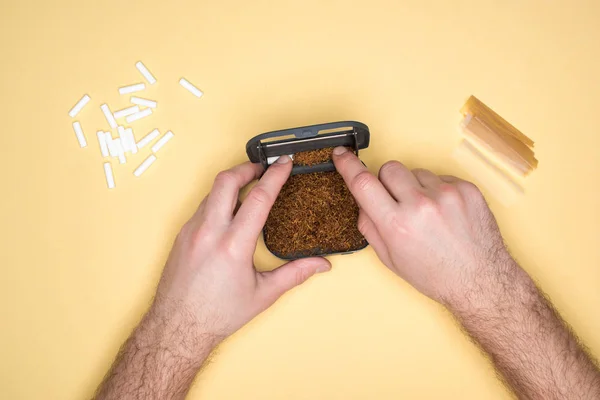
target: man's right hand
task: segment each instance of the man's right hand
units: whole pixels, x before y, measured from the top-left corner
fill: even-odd
[[[439,176],[425,169],[410,170],[398,161],[391,161],[383,165],[377,179],[352,152],[341,146],[333,151],[333,158],[337,171],[341,174],[360,207],[358,227],[384,264],[424,294],[437,301],[448,305],[473,294],[472,287],[487,270],[499,265],[513,265],[512,259],[505,247],[496,222],[481,193],[475,185],[452,176]]]
[[[397,161],[385,163],[379,173],[379,179],[372,175],[352,152],[338,146],[333,153],[333,162],[360,206],[359,228],[381,259],[390,269],[413,285],[418,290],[448,307],[469,334],[488,354],[496,367],[519,398],[538,399],[600,399],[600,372],[597,365],[523,269],[513,260],[505,247],[496,222],[480,191],[472,184],[451,176],[438,176],[427,170],[410,170]]]

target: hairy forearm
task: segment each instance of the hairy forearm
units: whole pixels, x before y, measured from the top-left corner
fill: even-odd
[[[215,335],[203,333],[201,327],[180,309],[173,308],[160,310],[154,305],[122,347],[111,369],[98,389],[95,399],[183,399],[187,393],[195,376],[211,352],[221,339]]]
[[[449,302],[448,306],[468,333],[487,353],[506,382],[520,398],[542,399],[567,398],[587,399],[600,398],[600,373],[595,362],[527,274],[511,259],[506,259],[492,271],[479,277],[466,294]]]

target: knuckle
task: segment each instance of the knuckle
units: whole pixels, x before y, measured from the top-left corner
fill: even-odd
[[[430,173],[432,172],[428,170],[423,168],[416,168],[411,170],[411,172],[414,174]]]
[[[376,178],[369,172],[365,170],[356,175],[352,180],[350,186],[351,191],[367,191],[373,187],[375,183]]]
[[[439,186],[439,190],[444,193],[451,194],[459,194],[458,187],[455,185],[448,183],[441,183]]]
[[[197,229],[194,230],[191,237],[191,240],[193,244],[196,248],[205,246],[209,242],[212,235],[210,231],[206,226],[202,226]]]
[[[233,258],[236,253],[236,249],[240,246],[229,236],[225,235],[219,242],[217,246],[217,250],[219,254],[226,257]]]
[[[190,221],[183,226],[178,235],[178,240],[189,243],[194,247],[199,247],[203,246],[211,240],[212,234],[212,229],[205,223],[197,224]]]
[[[471,182],[465,181],[461,181],[457,183],[458,188],[468,197],[471,198],[483,198],[482,192],[480,190],[476,185]]]
[[[296,286],[300,285],[301,284],[308,279],[307,272],[302,268],[298,268],[295,270],[294,277],[294,282]]]
[[[215,185],[221,185],[225,186],[232,185],[236,184],[237,180],[235,173],[234,173],[230,170],[226,170],[218,173],[215,179]]]
[[[261,186],[257,185],[249,193],[247,198],[254,202],[263,205],[261,204],[266,204],[270,203],[271,199],[271,195]]]
[[[369,220],[361,214],[360,216],[359,214],[358,222],[357,226],[359,231],[363,236],[367,236],[370,229],[371,224]]]
[[[439,190],[441,194],[441,198],[445,201],[456,202],[460,201],[462,198],[461,194],[457,186],[452,184],[447,183],[443,183],[439,185]]]
[[[437,203],[431,198],[424,193],[418,190],[415,190],[413,197],[417,211],[422,214],[437,214],[439,211],[439,207]]]

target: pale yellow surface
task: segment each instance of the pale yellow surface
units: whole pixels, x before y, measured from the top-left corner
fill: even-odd
[[[600,356],[600,33],[600,3],[596,1],[252,1],[4,1],[0,3],[1,226],[0,333],[0,399],[78,399],[90,397],[118,349],[147,306],[175,234],[207,192],[217,171],[245,160],[245,143],[250,137],[269,130],[347,119],[360,120],[371,127],[372,144],[361,156],[373,171],[394,157],[413,167],[467,176],[451,157],[457,138],[458,108],[473,93],[534,140],[540,167],[525,183],[526,195],[509,209],[489,199],[512,252],[537,280],[594,353]],[[355,255],[332,257],[333,272],[310,280],[227,341],[194,386],[189,398],[218,399],[380,399],[413,398],[500,399],[509,397],[487,362],[442,309],[387,271],[369,248]],[[128,97],[119,97],[117,87],[142,80],[133,64],[142,59],[159,80],[141,96],[159,100],[156,114],[133,125],[138,139],[153,128],[172,129],[176,137],[160,151],[158,160],[139,180],[131,173],[149,152],[147,148],[122,165],[113,162],[117,189],[107,191],[95,131],[108,128],[98,105],[107,101],[114,110],[126,106]],[[79,149],[67,112],[85,92],[93,98],[79,116],[90,146]],[[259,243],[256,259],[261,268],[273,268],[279,262]],[[176,83],[183,75],[206,92],[197,100]]]

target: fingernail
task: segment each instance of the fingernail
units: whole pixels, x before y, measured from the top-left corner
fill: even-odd
[[[288,155],[283,155],[279,157],[276,162],[280,164],[286,164],[290,159]]]
[[[342,146],[338,146],[333,150],[333,154],[338,156],[343,154],[347,152],[348,150],[347,148]]]
[[[331,267],[328,265],[321,265],[316,269],[315,273],[321,273],[330,271]]]

